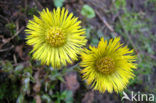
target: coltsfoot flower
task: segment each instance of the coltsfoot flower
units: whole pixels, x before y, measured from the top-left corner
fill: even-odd
[[[89,49],[91,50],[85,49],[84,48],[84,52],[81,53],[82,62],[80,64],[81,67],[85,67],[81,71],[83,79],[86,80],[87,84],[92,86],[91,87],[95,90],[97,90],[101,92],[105,92],[106,90],[111,93],[114,89],[115,92],[119,92],[123,90],[127,85],[130,79],[134,77],[133,70],[134,69],[136,69],[136,64],[134,63],[136,60],[136,55],[133,55],[133,50],[129,50],[127,46],[124,46],[123,48],[123,44],[120,44],[120,38],[118,37],[114,38],[116,39],[111,39],[108,44],[107,40],[104,41],[104,38],[101,39],[99,43],[97,48],[95,47],[90,46]]]
[[[30,52],[33,53],[33,58],[39,60],[41,60],[41,63],[49,65],[50,64],[51,64],[53,68],[58,68],[62,66],[62,65],[66,66],[68,62],[69,63],[72,63],[73,60],[77,60],[77,54],[79,54],[82,49],[82,48],[86,43],[85,31],[80,25],[81,21],[78,20],[78,18],[73,16],[73,13],[68,14],[70,13],[67,12],[69,11],[64,8],[60,9],[61,8],[57,8],[56,11],[54,8],[53,12],[51,12],[47,9],[40,12],[40,17],[38,17],[34,16],[33,20],[29,20],[28,24],[27,25],[26,33],[28,34],[26,40],[27,38],[27,44],[29,45],[33,45],[33,50]]]

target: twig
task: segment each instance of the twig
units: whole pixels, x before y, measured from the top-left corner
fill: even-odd
[[[0,49],[2,47],[13,39],[23,30],[24,30],[24,26],[19,29],[21,30],[19,30],[14,34],[16,35],[14,35],[10,38],[9,38],[2,42],[4,42],[4,43],[0,45]],[[1,51],[3,51],[2,49]]]
[[[15,53],[13,56],[14,63],[17,64],[17,59]]]
[[[97,2],[99,2],[99,1],[97,1],[95,2],[95,0],[86,0],[86,2],[88,2],[89,4],[93,5],[94,7],[98,9],[99,8],[103,13],[108,13],[109,11],[108,9],[106,9],[106,5],[103,5],[103,6],[99,6],[99,4]],[[100,3],[101,3],[101,2]]]
[[[11,40],[15,38],[23,29],[24,31],[24,26],[23,26],[14,34],[16,35],[14,35],[9,39]]]
[[[19,18],[18,18],[15,23],[16,25],[16,31],[20,30],[19,29]]]
[[[101,17],[100,13],[97,11],[95,11],[100,20],[102,21],[111,32],[113,32],[114,35],[117,36],[117,34],[111,26],[104,17]]]
[[[13,64],[13,66],[23,65],[25,67],[31,66],[30,62],[28,61],[23,61],[25,62],[16,63],[18,64]]]
[[[9,20],[1,15],[0,14],[0,18],[4,19],[3,20],[7,21],[8,24],[9,22]]]
[[[43,9],[43,7],[38,0],[34,0],[35,3],[39,9]]]
[[[14,49],[14,45],[11,46],[11,47],[3,49],[0,50],[0,52],[4,52],[12,49],[13,47]]]

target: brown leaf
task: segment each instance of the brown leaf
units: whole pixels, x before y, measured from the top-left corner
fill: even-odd
[[[36,82],[35,86],[34,84],[33,90],[37,93],[40,91],[41,84],[39,78],[40,71],[39,70],[35,73],[34,78]]]
[[[24,56],[23,51],[23,49],[24,45],[22,44],[23,45],[16,46],[15,50],[18,54],[21,59],[24,60],[28,60],[30,58],[28,56],[24,57],[22,56]]]
[[[72,72],[73,73],[69,73],[65,76],[66,84],[66,88],[74,92],[79,88],[79,82],[77,80],[77,74]]]
[[[39,95],[36,95],[35,97],[36,103],[41,103],[41,99]]]
[[[87,92],[82,100],[82,103],[92,103],[94,99],[94,92],[90,91],[91,92]]]
[[[23,57],[23,45],[18,45],[20,46],[16,46],[15,50],[18,54],[21,59],[23,59],[22,55]]]

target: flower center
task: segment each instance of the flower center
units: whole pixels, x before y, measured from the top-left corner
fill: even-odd
[[[65,45],[66,40],[66,36],[62,31],[60,28],[52,28],[48,30],[46,36],[46,41],[51,45],[54,47],[58,47],[63,45],[64,43]]]
[[[104,74],[110,74],[114,72],[115,70],[115,64],[114,60],[109,57],[104,57],[102,58],[98,60],[97,59],[96,66],[98,71]]]

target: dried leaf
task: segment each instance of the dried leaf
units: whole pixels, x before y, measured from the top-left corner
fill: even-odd
[[[33,88],[33,89],[37,94],[40,90],[41,84],[39,78],[40,71],[37,71],[34,76],[36,83]]]
[[[28,60],[30,58],[28,56],[24,57],[22,56],[24,56],[23,51],[23,49],[24,45],[18,45],[20,46],[16,46],[15,50],[18,54],[21,59],[24,60]]]
[[[82,103],[92,103],[94,99],[94,92],[90,91],[91,92],[87,92],[82,100]]]
[[[36,103],[41,103],[41,99],[39,95],[36,95],[35,97]]]
[[[65,76],[66,84],[66,88],[72,91],[73,92],[75,92],[79,87],[79,82],[77,80],[77,74],[75,73],[69,73]]]

